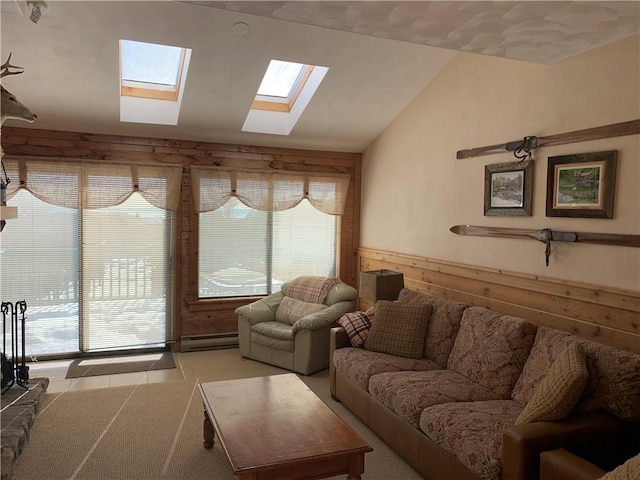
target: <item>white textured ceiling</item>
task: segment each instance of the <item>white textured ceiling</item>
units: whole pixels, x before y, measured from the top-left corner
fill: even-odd
[[[638,32],[640,3],[636,1],[585,1],[581,2],[547,1],[359,1],[195,1],[191,3],[342,31],[438,47],[540,63],[549,64],[599,45],[621,39]]]
[[[363,151],[427,84],[446,66],[457,50],[547,64],[639,32],[640,2],[431,2],[413,1],[373,2],[311,1],[297,2],[67,1],[49,0],[49,9],[36,25],[5,7],[6,0],[2,0],[1,54],[3,62],[12,51],[12,63],[25,67],[25,74],[5,77],[2,84],[40,116],[34,125],[9,120],[5,125],[61,130],[241,144],[354,151]],[[177,126],[145,125],[119,122],[118,75],[118,42],[121,38],[193,48],[181,113]],[[262,135],[241,132],[241,128],[269,60],[273,58],[326,66],[331,69],[290,136]],[[240,20],[251,27],[247,35],[234,35],[231,27]]]

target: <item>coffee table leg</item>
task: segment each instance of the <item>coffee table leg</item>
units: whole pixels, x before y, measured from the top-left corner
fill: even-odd
[[[204,443],[204,447],[208,449],[213,448],[214,444],[215,431],[207,413],[206,408],[204,411],[203,431]]]
[[[364,453],[354,455],[349,458],[349,470],[347,480],[361,480],[361,476],[364,472]]]

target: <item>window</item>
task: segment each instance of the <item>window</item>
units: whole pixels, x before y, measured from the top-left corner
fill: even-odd
[[[313,70],[313,66],[275,60],[271,60],[251,108],[257,109],[289,112],[296,101],[301,91]]]
[[[121,95],[170,100],[177,100],[180,85],[181,75],[186,54],[186,49],[175,47],[125,40],[121,40]]]
[[[285,135],[289,134],[303,113],[327,72],[329,68],[277,60],[271,60],[267,68],[242,129],[243,131]]]
[[[191,53],[191,49],[126,40],[120,40],[120,85],[121,121],[175,125],[177,122]]]
[[[254,209],[243,204],[235,197],[231,197],[224,206],[216,210],[199,213],[199,296],[203,298],[257,295],[266,295],[279,290],[282,284],[301,275],[336,276],[336,262],[337,216],[322,213],[305,200],[293,208],[277,212],[266,212]]]

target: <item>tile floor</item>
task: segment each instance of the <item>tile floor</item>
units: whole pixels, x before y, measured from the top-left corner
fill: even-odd
[[[46,392],[50,393],[112,387],[181,380],[185,378],[179,365],[171,369],[108,375],[65,379],[68,367],[72,360],[55,360],[29,363],[29,378],[48,377],[50,382]]]

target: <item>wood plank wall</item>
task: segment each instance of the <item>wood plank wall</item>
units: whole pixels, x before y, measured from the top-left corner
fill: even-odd
[[[359,248],[360,271],[386,269],[403,272],[405,287],[431,295],[450,299],[473,305],[486,307],[501,313],[521,317],[540,325],[555,327],[621,349],[640,354],[640,293],[586,284],[467,265],[421,257],[364,248]],[[371,301],[360,299],[359,308],[363,310],[371,306]]]
[[[193,208],[190,175],[190,166],[220,166],[263,170],[332,173],[348,173],[351,177],[345,213],[341,218],[340,226],[338,271],[342,280],[355,287],[357,283],[357,248],[359,243],[361,154],[353,153],[303,150],[133,137],[67,132],[10,127],[2,127],[2,146],[6,155],[58,159],[84,159],[108,161],[129,161],[147,164],[170,164],[183,166],[181,202],[177,217],[175,245],[178,245],[176,272],[174,339],[178,340],[182,336],[230,333],[237,331],[235,308],[250,302],[255,298],[199,300],[198,295],[198,231],[197,214]],[[179,342],[172,348],[179,351]]]

